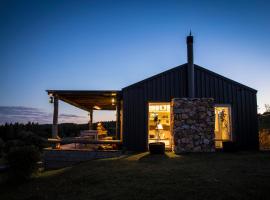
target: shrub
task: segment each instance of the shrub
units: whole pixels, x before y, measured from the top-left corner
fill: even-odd
[[[10,153],[10,150],[14,148],[19,147],[25,146],[25,143],[23,141],[19,140],[9,140],[5,143],[4,150],[4,151],[7,155],[9,151]]]
[[[0,138],[0,158],[1,158],[3,153],[5,144],[3,140]]]
[[[9,166],[9,176],[10,180],[15,181],[13,180],[20,181],[25,180],[29,178],[38,168],[37,162],[40,160],[40,154],[38,148],[37,148],[33,146],[24,146],[22,147],[16,147],[11,149],[10,151],[7,155],[7,159]]]
[[[30,131],[20,131],[18,135],[18,139],[22,140],[26,145],[33,145],[40,149],[41,150],[45,147],[45,143],[44,139]]]

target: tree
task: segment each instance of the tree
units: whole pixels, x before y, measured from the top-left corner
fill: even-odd
[[[3,140],[0,138],[0,159],[2,156],[2,152],[3,154],[5,144]]]
[[[270,111],[270,104],[266,104],[264,105],[265,107],[265,113],[269,113]]]

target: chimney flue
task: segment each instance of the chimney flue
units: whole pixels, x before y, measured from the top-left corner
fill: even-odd
[[[193,98],[195,97],[194,80],[194,70],[193,53],[193,37],[190,30],[190,35],[186,37],[187,49],[187,54],[188,72],[188,96],[189,98]]]

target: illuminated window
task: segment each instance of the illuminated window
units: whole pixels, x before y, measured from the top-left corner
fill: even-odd
[[[167,149],[171,148],[171,142],[170,121],[170,103],[149,103],[148,124],[148,143],[159,142],[164,142]]]
[[[218,148],[222,148],[222,142],[225,141],[232,141],[231,121],[231,107],[228,105],[218,105],[216,106],[215,107],[215,147]]]

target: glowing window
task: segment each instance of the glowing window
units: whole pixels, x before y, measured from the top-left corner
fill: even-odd
[[[222,148],[222,142],[225,141],[232,141],[231,120],[231,107],[228,105],[218,105],[216,106],[215,107],[215,144],[216,148]]]

